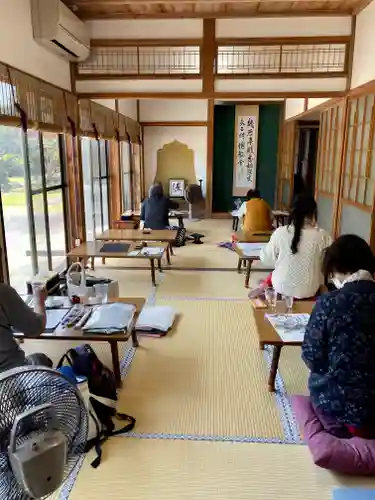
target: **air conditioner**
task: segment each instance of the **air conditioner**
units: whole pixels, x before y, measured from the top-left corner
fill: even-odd
[[[31,9],[34,39],[40,44],[67,59],[76,62],[86,60],[90,53],[90,40],[89,31],[86,25],[71,11],[59,0],[31,0]]]

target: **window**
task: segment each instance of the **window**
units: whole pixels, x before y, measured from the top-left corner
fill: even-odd
[[[347,202],[356,204],[369,211],[372,209],[374,197],[375,179],[375,155],[373,155],[375,136],[374,132],[375,116],[375,95],[368,95],[349,101],[347,118],[348,124],[347,139],[345,157],[343,191],[342,196]]]
[[[86,138],[82,138],[82,157],[83,171],[85,212],[86,228],[86,237],[88,241],[92,241],[96,235],[109,228],[109,187],[108,164],[108,146],[107,141]]]
[[[20,291],[25,292],[25,282],[34,274],[51,270],[58,270],[64,266],[66,250],[65,215],[65,188],[61,156],[63,137],[55,134],[30,130],[27,134],[29,162],[25,161],[25,151],[26,143],[22,129],[0,126],[0,172],[1,198],[4,217],[4,226],[10,284]]]
[[[141,200],[141,167],[140,148],[140,144],[132,144],[133,161],[134,189],[134,194],[133,192],[134,200],[134,210],[140,210]]]
[[[129,147],[129,143],[125,142],[121,142],[121,159],[122,181],[122,211],[132,210],[131,187],[131,178],[130,173],[131,167]]]

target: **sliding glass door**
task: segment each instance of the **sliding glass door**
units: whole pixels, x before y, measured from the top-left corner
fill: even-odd
[[[96,235],[109,228],[109,187],[108,164],[108,146],[107,141],[87,138],[82,138],[82,159],[83,171],[84,193],[86,232],[86,239],[90,241],[94,240]]]
[[[6,248],[10,283],[20,291],[25,291],[25,283],[32,275],[50,270],[61,270],[65,265],[66,244],[65,189],[63,158],[63,137],[59,134],[29,130],[26,137],[20,128],[0,126],[0,185]],[[26,146],[28,152],[29,162],[25,161]]]

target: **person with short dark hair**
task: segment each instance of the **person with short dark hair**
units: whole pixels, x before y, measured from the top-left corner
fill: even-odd
[[[164,191],[161,183],[156,183],[150,187],[149,193],[149,197],[142,203],[140,221],[142,230],[143,227],[155,230],[161,230],[169,227],[169,211],[178,208],[178,203],[175,202],[164,196]]]
[[[332,282],[337,289],[320,297],[317,301],[306,329],[302,350],[302,358],[310,371],[309,388],[311,401],[326,430],[340,437],[347,438],[354,436],[369,438],[375,438],[375,286],[374,278],[375,268],[375,258],[368,244],[360,237],[353,235],[342,235],[325,252],[322,269],[326,283]]]
[[[249,294],[250,298],[254,298],[263,292],[266,287],[273,286],[277,293],[299,299],[313,298],[318,293],[323,281],[321,266],[323,251],[332,241],[330,235],[324,230],[317,226],[317,204],[312,196],[305,194],[299,196],[294,200],[292,209],[289,218],[289,225],[277,228],[272,235],[269,242],[260,254],[260,259],[263,264],[273,266],[274,270],[261,286]]]
[[[270,206],[261,197],[261,195],[258,189],[250,189],[247,193],[245,202],[241,206],[237,212],[237,216],[242,223],[242,227],[243,231],[249,233],[253,232],[270,231],[272,228],[272,212]]]

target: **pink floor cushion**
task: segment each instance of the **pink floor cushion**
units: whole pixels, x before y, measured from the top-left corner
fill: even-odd
[[[348,439],[344,439],[336,437],[328,432],[323,426],[321,421],[316,414],[308,396],[293,396],[291,402],[296,418],[304,439],[313,457],[314,463],[319,466],[342,474],[359,475],[375,475],[375,440],[366,440],[361,438],[355,437]]]

